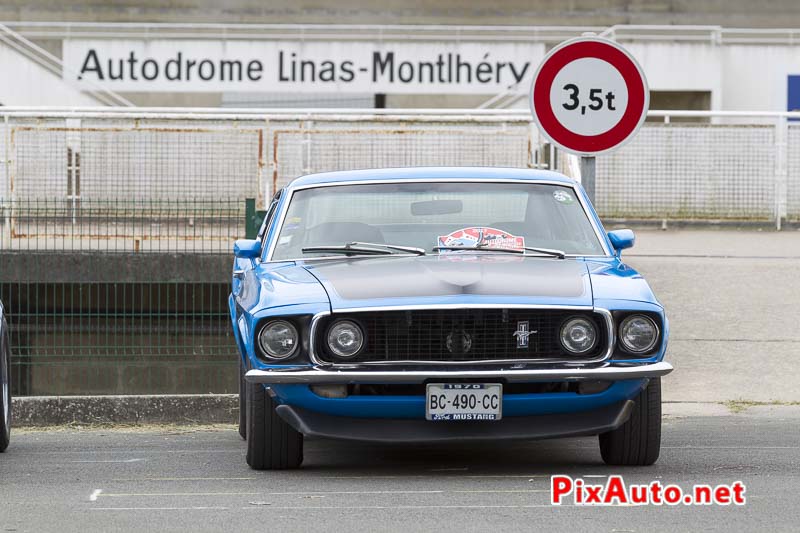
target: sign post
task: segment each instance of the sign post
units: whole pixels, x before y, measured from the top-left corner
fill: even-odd
[[[616,42],[596,37],[583,37],[563,42],[547,54],[535,74],[531,89],[531,109],[533,118],[546,138],[561,149],[581,157],[581,181],[591,201],[595,201],[595,156],[611,152],[631,139],[645,120],[649,104],[649,92],[644,72],[632,56]]]

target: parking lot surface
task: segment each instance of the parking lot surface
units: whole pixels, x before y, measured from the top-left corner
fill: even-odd
[[[796,373],[786,369],[797,369],[800,358],[800,310],[800,278],[797,274],[797,266],[800,262],[800,234],[797,230],[773,231],[690,230],[675,231],[639,230],[635,247],[623,253],[623,258],[643,274],[666,309],[670,325],[669,346],[666,359],[675,365],[675,371],[662,381],[665,399],[671,401],[711,402],[718,401],[799,402],[800,394]]]
[[[711,416],[668,416],[665,422],[662,455],[655,467],[613,469],[602,464],[595,437],[554,441],[436,446],[379,446],[327,441],[307,442],[304,467],[298,471],[256,472],[248,469],[244,461],[245,447],[232,426],[201,430],[182,428],[59,430],[18,432],[8,453],[0,455],[0,531],[185,531],[260,530],[281,531],[457,531],[461,530],[648,531],[796,531],[800,515],[797,496],[800,491],[800,408],[782,407]],[[740,479],[747,487],[745,506],[716,506],[578,507],[569,502],[557,508],[549,505],[549,475],[591,476],[587,481],[601,482],[610,474],[623,474],[626,483],[676,483],[686,490],[694,483],[730,483]]]

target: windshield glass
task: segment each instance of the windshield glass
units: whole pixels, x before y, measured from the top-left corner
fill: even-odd
[[[603,255],[604,251],[579,201],[570,187],[531,183],[447,183],[435,182],[417,183],[399,183],[329,186],[299,190],[294,193],[271,260],[279,260],[336,255],[327,250],[309,250],[314,247],[339,246],[352,242],[381,243],[422,248],[429,253],[464,253],[444,250],[434,252],[435,247],[476,247],[490,252],[492,248],[514,248],[535,247],[561,250],[572,255]]]

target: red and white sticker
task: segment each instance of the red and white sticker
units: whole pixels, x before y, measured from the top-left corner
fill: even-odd
[[[525,242],[523,236],[516,236],[508,232],[499,229],[488,227],[467,227],[453,232],[447,235],[438,237],[438,246],[461,246],[469,248],[482,248],[486,249],[497,248],[524,250]]]

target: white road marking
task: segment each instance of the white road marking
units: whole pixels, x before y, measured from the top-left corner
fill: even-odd
[[[464,490],[387,490],[365,491],[307,491],[285,492],[172,492],[137,493],[98,493],[99,497],[107,498],[144,497],[182,497],[205,496],[250,496],[254,495],[271,496],[320,496],[343,495],[390,495],[445,494],[492,494],[515,493],[536,493],[549,492],[549,489],[466,489]]]
[[[550,492],[550,489],[516,489],[496,490],[492,490],[486,489],[484,490],[478,489],[474,490],[454,490],[449,492],[458,493],[533,493]]]
[[[356,476],[322,476],[322,479],[399,479],[422,478],[443,479],[441,478],[454,479],[464,478],[467,479],[497,479],[530,478],[548,478],[548,475],[460,475],[455,475],[439,476],[427,474],[419,474],[415,475],[378,475]]]
[[[232,496],[247,495],[249,496],[262,494],[258,492],[222,492],[190,493],[192,492],[182,493],[177,492],[173,493],[104,493],[97,495],[104,498],[144,497],[160,497],[164,496],[169,497],[183,497],[206,496]]]
[[[229,507],[203,507],[193,506],[191,507],[92,507],[88,510],[97,511],[159,511],[157,510],[166,511],[189,510],[229,510]]]
[[[98,497],[102,492],[102,489],[95,489],[89,497],[89,501],[96,501]]]
[[[800,449],[800,446],[697,446],[690,445],[686,446],[661,446],[661,449],[719,449],[742,450],[748,450],[752,449],[757,450],[769,450]]]
[[[270,510],[389,510],[430,509],[434,510],[439,509],[514,509],[547,508],[559,509],[568,508],[605,508],[602,506],[594,506],[562,505],[557,507],[550,504],[533,504],[529,505],[411,505],[389,506],[297,506],[241,507],[242,510],[247,509]]]
[[[69,462],[76,463],[132,463],[144,461],[146,459],[140,458],[132,458],[134,459],[120,460],[75,460]]]
[[[118,478],[112,479],[112,481],[119,482],[129,482],[166,481],[170,482],[175,481],[244,481],[257,479],[254,477],[164,477],[160,478]]]

